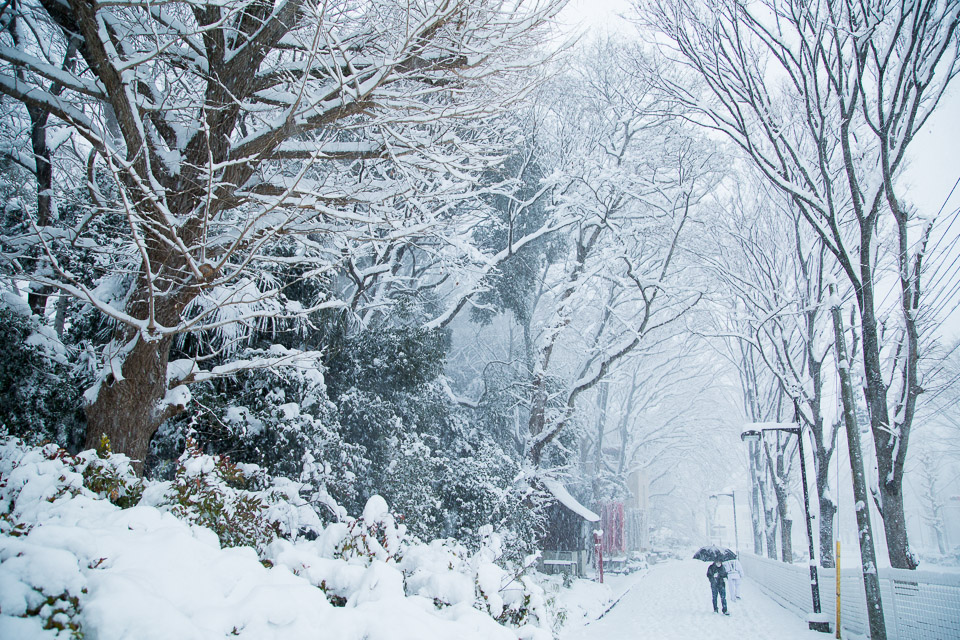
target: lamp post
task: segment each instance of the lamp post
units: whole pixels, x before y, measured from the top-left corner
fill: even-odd
[[[829,623],[824,621],[820,620],[821,608],[817,567],[815,560],[808,492],[804,458],[802,431],[798,423],[752,423],[740,434],[743,442],[759,442],[764,432],[775,431],[797,435],[799,448],[801,477],[804,502],[806,529],[809,547],[809,560],[811,588],[814,614],[817,620],[808,621],[809,629],[824,632],[830,632]]]
[[[711,499],[716,499],[720,496],[728,496],[732,498],[733,504],[733,516],[735,539],[735,550],[739,555],[739,545],[738,530],[736,512],[736,505],[735,492],[731,489],[730,493],[718,492],[711,495]]]

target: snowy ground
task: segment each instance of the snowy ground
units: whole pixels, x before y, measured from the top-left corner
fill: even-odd
[[[692,559],[655,565],[630,587],[619,603],[600,619],[583,627],[572,629],[562,636],[560,640],[635,640],[639,638],[654,638],[658,640],[748,640],[770,638],[781,640],[820,640],[832,636],[808,630],[806,621],[786,610],[768,597],[748,578],[742,582],[742,600],[730,604],[730,617],[713,613],[708,582],[705,576],[706,564]]]
[[[65,640],[80,637],[101,640],[209,640],[215,638],[247,638],[251,640],[472,640],[549,640],[550,615],[541,589],[529,575],[520,575],[495,563],[503,557],[502,539],[490,528],[481,547],[473,553],[449,540],[424,543],[408,537],[381,497],[372,496],[360,517],[324,524],[296,490],[273,499],[223,483],[224,461],[187,451],[172,482],[145,482],[134,506],[112,503],[133,495],[134,477],[126,456],[98,457],[92,450],[75,458],[53,446],[32,448],[12,439],[0,439],[0,640]],[[227,546],[214,530],[190,519],[204,508],[216,516],[224,531],[250,530],[262,534],[285,522],[286,531],[297,531],[296,515],[311,513],[320,525],[315,537],[255,539],[256,546]],[[602,602],[606,592],[586,582],[577,592],[588,602]],[[256,519],[279,508],[276,521]],[[579,604],[570,611],[590,613]]]

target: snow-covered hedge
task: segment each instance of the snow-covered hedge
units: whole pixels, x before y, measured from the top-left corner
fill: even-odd
[[[0,638],[205,639],[220,637],[274,638],[399,639],[463,638],[543,640],[550,637],[551,620],[542,589],[526,574],[499,566],[500,538],[488,529],[483,547],[474,554],[452,541],[418,542],[410,537],[379,496],[372,497],[360,517],[324,526],[312,507],[299,498],[299,484],[269,477],[253,466],[239,465],[189,449],[180,460],[174,481],[152,482],[138,479],[125,456],[87,451],[75,457],[54,446],[30,447],[11,437],[0,440]]]

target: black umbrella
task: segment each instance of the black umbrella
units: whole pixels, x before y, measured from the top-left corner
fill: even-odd
[[[701,547],[692,558],[699,560],[711,562],[718,560],[723,562],[736,558],[736,554],[731,549],[719,547],[714,545]]]

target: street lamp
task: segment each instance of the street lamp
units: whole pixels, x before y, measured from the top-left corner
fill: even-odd
[[[809,629],[824,632],[830,632],[829,623],[819,620],[821,609],[817,568],[815,560],[808,492],[804,460],[802,430],[797,423],[749,423],[747,428],[740,434],[743,442],[760,442],[763,433],[771,431],[783,432],[793,434],[798,437],[801,476],[804,504],[806,526],[809,548],[809,560],[811,588],[814,614],[817,620],[808,621]]]
[[[719,496],[728,496],[732,498],[733,504],[733,515],[735,538],[735,549],[738,555],[739,553],[739,543],[737,522],[736,513],[736,507],[735,492],[731,489],[730,493],[719,492],[715,493],[710,496],[711,500],[716,501]]]

